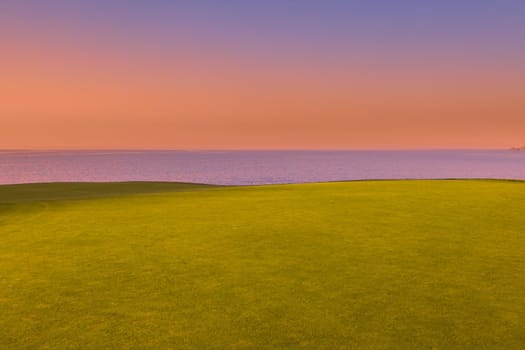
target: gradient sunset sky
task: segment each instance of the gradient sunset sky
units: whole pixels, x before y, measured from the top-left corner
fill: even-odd
[[[323,0],[207,1],[147,0],[25,1],[1,0],[0,8],[0,149],[282,149],[495,148],[525,145],[525,1],[492,0],[366,1]]]

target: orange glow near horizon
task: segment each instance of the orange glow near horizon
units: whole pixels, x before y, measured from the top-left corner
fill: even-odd
[[[371,63],[366,57],[357,59],[325,57],[321,52],[307,57],[288,53],[261,58],[253,54],[246,56],[211,47],[179,46],[157,54],[144,47],[122,43],[121,47],[97,44],[73,45],[60,38],[19,34],[2,40],[2,52],[6,53],[0,60],[0,97],[0,149],[127,149],[302,149],[441,148],[493,148],[519,146],[525,143],[525,75],[521,64],[491,65],[490,60],[474,62],[470,59],[456,60],[435,57],[425,61],[406,54],[406,59],[397,61],[379,58]]]

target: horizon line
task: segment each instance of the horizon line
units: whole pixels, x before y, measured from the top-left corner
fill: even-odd
[[[518,146],[509,146],[505,147],[424,147],[388,148],[0,148],[0,152],[44,152],[67,151],[129,151],[136,152],[159,151],[167,151],[205,152],[244,151],[410,151],[455,150],[512,150],[518,148]]]

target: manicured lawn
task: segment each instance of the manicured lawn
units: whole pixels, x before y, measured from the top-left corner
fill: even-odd
[[[161,183],[69,184],[48,184],[0,186],[0,349],[30,348],[231,349],[525,349],[525,182],[474,181],[381,181],[245,187],[222,187]]]

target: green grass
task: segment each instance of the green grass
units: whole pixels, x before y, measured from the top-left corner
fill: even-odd
[[[246,187],[221,187],[166,183],[50,184],[0,186],[0,348],[177,349],[515,349],[525,349],[525,183],[501,181],[378,181]]]

